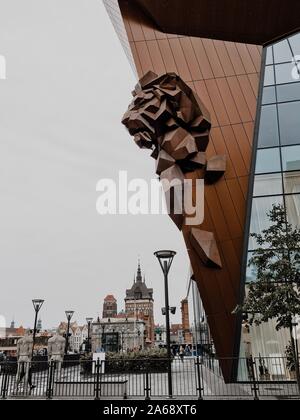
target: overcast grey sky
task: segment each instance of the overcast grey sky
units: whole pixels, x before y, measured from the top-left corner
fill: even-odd
[[[131,286],[139,253],[149,286],[154,288],[156,321],[163,321],[159,311],[163,304],[163,284],[161,270],[152,253],[159,248],[171,248],[178,252],[170,276],[171,303],[179,308],[181,299],[185,297],[188,272],[188,260],[181,234],[167,216],[99,216],[96,211],[96,184],[101,177],[117,179],[119,170],[128,170],[130,178],[144,178],[150,181],[154,176],[154,162],[147,153],[139,150],[119,122],[131,98],[130,92],[136,81],[101,0],[0,0],[0,55],[5,55],[7,62],[7,80],[0,80],[0,198],[0,313],[6,317],[8,324],[14,316],[18,325],[31,326],[33,316],[31,298],[41,297],[46,300],[41,315],[45,327],[56,326],[64,317],[64,309],[76,310],[76,319],[81,323],[87,315],[96,317],[101,310],[104,296],[112,292],[118,299],[119,308],[123,308],[125,289]],[[174,320],[180,320],[179,310]]]

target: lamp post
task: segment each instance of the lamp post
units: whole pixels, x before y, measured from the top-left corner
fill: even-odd
[[[65,311],[65,312],[67,319],[68,322],[67,327],[66,341],[65,350],[65,354],[67,354],[69,349],[69,340],[70,324],[72,318],[74,314],[74,311]]]
[[[168,275],[174,258],[177,252],[171,251],[158,251],[154,254],[158,260],[164,274],[165,298],[165,306],[166,312],[165,310],[166,322],[166,339],[168,359],[168,380],[169,398],[173,398],[172,374],[171,361],[171,349],[170,326],[170,309],[169,302],[168,279]]]
[[[91,352],[91,342],[90,344],[91,338],[91,325],[93,321],[93,318],[86,318],[86,320],[88,327],[88,331],[87,348],[87,353]]]
[[[34,299],[32,301],[35,312],[35,317],[33,335],[33,340],[32,357],[34,352],[34,347],[36,338],[37,330],[37,326],[38,314],[40,310],[44,303],[44,300],[40,299]]]
[[[105,330],[105,325],[103,324],[101,328],[102,328],[101,344],[101,347],[102,351],[105,351],[104,347],[103,343],[104,345]]]

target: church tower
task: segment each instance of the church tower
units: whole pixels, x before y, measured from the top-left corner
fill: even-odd
[[[113,295],[108,295],[104,300],[103,307],[102,319],[109,318],[116,318],[117,316],[117,301]]]
[[[134,277],[134,282],[132,287],[126,291],[125,304],[125,310],[127,318],[133,318],[145,321],[146,326],[145,344],[149,346],[154,345],[154,316],[153,309],[154,305],[153,294],[153,289],[147,287],[145,280],[142,275],[141,265],[139,260],[138,264],[137,273]]]

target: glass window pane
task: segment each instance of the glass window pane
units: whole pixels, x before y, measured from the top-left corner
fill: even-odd
[[[258,233],[256,234],[262,233],[262,231],[270,227],[271,223],[268,217],[268,213],[272,210],[273,205],[283,204],[283,197],[282,196],[278,197],[269,197],[255,198],[253,199],[251,220],[250,233]],[[249,249],[253,250],[257,249],[257,244],[255,240],[251,237],[249,241]]]
[[[279,172],[281,171],[281,167],[280,154],[279,148],[273,148],[275,149],[270,149],[258,150],[257,156],[256,169],[256,174],[261,174],[275,172],[273,173]]]
[[[283,170],[286,171],[295,171],[300,170],[300,146],[293,146],[291,147],[286,147],[282,148],[282,154]]]
[[[286,103],[278,105],[281,142],[282,145],[300,144],[300,102],[292,102],[290,103]]]
[[[279,195],[283,193],[282,188],[282,176],[280,172],[279,174],[275,174],[259,175],[255,177],[254,190],[254,196],[258,196]]]
[[[265,70],[265,73],[264,86],[274,85],[275,84],[274,67],[275,66],[267,66]]]
[[[292,74],[293,82],[299,82],[300,78],[300,57],[299,55],[292,58],[294,59],[293,65],[293,69]]]
[[[248,253],[247,265],[246,278],[246,283],[251,283],[256,281],[257,279],[257,269],[255,266],[251,265],[250,267],[248,266],[249,262],[253,255],[253,253],[249,252],[251,253]]]
[[[275,66],[276,82],[278,84],[293,83],[299,81],[299,78],[298,80],[294,77],[294,73],[296,68],[294,63],[291,62],[289,63],[277,65]]]
[[[266,65],[272,65],[274,63],[273,58],[273,51],[272,47],[268,47],[267,49],[266,60]]]
[[[290,62],[292,61],[292,53],[288,43],[287,40],[285,40],[283,41],[278,43],[274,45],[274,59],[275,63],[279,63]]]
[[[293,53],[294,56],[299,55],[300,55],[300,33],[297,34],[289,38],[289,42],[291,46]]]
[[[300,227],[300,195],[298,194],[296,195],[287,196],[286,199],[287,215],[289,223],[290,223],[295,227]]]
[[[250,265],[250,268],[249,265],[250,260],[253,256],[254,252],[248,252],[247,261],[247,265],[246,282],[248,283],[257,281],[257,271],[258,271],[255,265]],[[270,261],[277,262],[275,261],[279,258],[273,257]]]
[[[277,117],[277,107],[278,106],[274,105],[263,106],[261,112],[261,117],[259,131],[259,147],[263,148],[264,147],[273,147],[279,145],[278,122]]]
[[[276,94],[275,87],[271,86],[273,87],[265,87],[263,91],[263,95],[262,102],[263,105],[268,104],[275,103],[277,102],[276,98]]]
[[[300,83],[294,83],[296,84],[291,84],[281,85],[277,86],[277,96],[278,102],[285,102],[289,101],[300,100]],[[273,89],[271,88],[264,88],[267,89]]]
[[[300,172],[289,172],[283,174],[284,183],[285,193],[287,194],[300,193]]]

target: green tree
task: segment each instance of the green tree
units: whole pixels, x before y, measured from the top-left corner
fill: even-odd
[[[293,227],[287,220],[284,206],[280,205],[274,205],[268,216],[271,226],[260,233],[250,235],[255,239],[258,246],[249,262],[249,267],[255,267],[257,271],[257,281],[250,284],[243,305],[239,309],[248,314],[250,325],[258,325],[274,320],[276,321],[276,330],[288,329],[291,337],[291,347],[295,363],[298,386],[300,394],[300,378],[299,361],[293,331],[294,322],[296,317],[300,312],[300,229]]]

